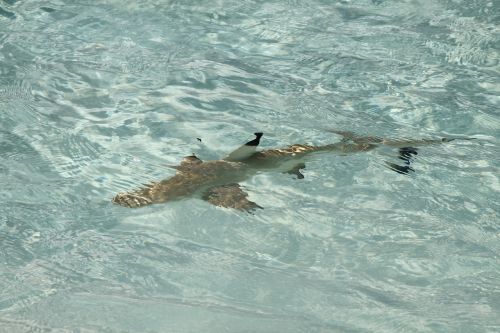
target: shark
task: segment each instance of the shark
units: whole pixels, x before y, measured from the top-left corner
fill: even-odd
[[[191,197],[196,197],[216,206],[251,212],[264,207],[248,199],[248,195],[239,183],[248,179],[262,171],[272,170],[291,174],[300,179],[305,178],[301,170],[305,168],[305,164],[310,155],[322,153],[329,153],[346,154],[369,151],[381,146],[397,148],[402,165],[397,163],[385,162],[391,170],[401,174],[407,174],[414,171],[411,165],[421,146],[441,144],[458,139],[470,139],[448,137],[425,139],[394,139],[375,136],[359,136],[351,132],[346,131],[328,130],[343,137],[339,142],[323,145],[293,144],[283,148],[262,150],[257,150],[264,133],[260,132],[254,133],[255,138],[242,145],[222,159],[216,160],[203,161],[194,154],[184,157],[180,164],[171,168],[176,169],[176,174],[170,178],[155,182],[151,182],[136,190],[118,193],[112,200],[115,204],[130,208],[136,208],[183,199]]]

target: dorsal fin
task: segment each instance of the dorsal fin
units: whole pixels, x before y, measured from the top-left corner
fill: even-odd
[[[258,132],[253,134],[257,137],[256,138],[246,143],[235,150],[228,155],[225,159],[225,160],[230,161],[241,161],[246,159],[253,155],[256,151],[256,147],[258,146],[260,142],[260,138],[263,136],[263,132]]]

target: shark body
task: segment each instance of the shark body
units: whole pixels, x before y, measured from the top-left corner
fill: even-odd
[[[403,166],[392,163],[387,163],[390,168],[399,173],[407,173],[414,170],[409,166],[413,156],[417,154],[417,146],[437,144],[454,140],[450,138],[411,140],[407,139],[394,140],[377,137],[361,137],[349,132],[331,131],[344,136],[340,142],[319,146],[300,144],[294,144],[284,148],[256,151],[263,133],[255,133],[255,139],[248,142],[231,153],[223,159],[203,162],[193,154],[184,158],[180,165],[174,167],[178,171],[173,177],[157,182],[153,182],[135,191],[119,193],[113,198],[113,202],[125,207],[135,208],[157,203],[179,200],[188,197],[198,197],[214,205],[223,207],[249,211],[261,207],[257,204],[247,199],[247,194],[242,189],[238,183],[247,179],[263,170],[275,170],[295,174],[299,179],[304,178],[300,170],[305,168],[305,161],[308,155],[320,152],[334,152],[342,154],[367,151],[371,150],[381,145],[399,148],[400,159],[405,162]]]

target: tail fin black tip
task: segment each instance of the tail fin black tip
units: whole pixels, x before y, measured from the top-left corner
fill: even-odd
[[[392,170],[398,173],[402,174],[407,175],[411,172],[415,172],[415,170],[410,166],[413,161],[415,155],[418,155],[418,149],[413,147],[403,147],[399,149],[399,159],[400,159],[404,161],[406,165],[399,165],[394,163],[388,162],[386,162],[386,165]]]
[[[415,170],[409,166],[408,165],[404,166],[400,166],[400,165],[394,163],[386,162],[386,163],[389,168],[390,169],[400,174],[408,175],[411,172],[415,172]]]
[[[399,159],[400,159],[406,162],[407,165],[409,165],[412,160],[414,155],[418,155],[418,149],[413,147],[404,147],[399,149]]]

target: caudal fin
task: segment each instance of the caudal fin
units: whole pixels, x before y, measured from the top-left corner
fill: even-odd
[[[415,172],[415,171],[411,166],[411,165],[414,160],[414,156],[418,155],[418,149],[413,147],[403,147],[399,149],[399,159],[403,161],[404,161],[404,165],[399,165],[395,163],[387,162],[386,163],[387,166],[392,170],[401,174],[408,174],[411,172]]]

